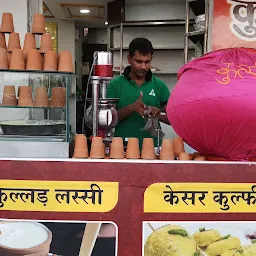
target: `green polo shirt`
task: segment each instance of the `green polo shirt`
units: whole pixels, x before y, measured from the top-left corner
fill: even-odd
[[[129,76],[130,71],[130,67],[127,67],[124,72],[124,74],[113,79],[110,83],[107,90],[107,98],[119,98],[117,106],[118,110],[123,108],[135,102],[140,96],[140,92],[142,92],[143,96],[142,100],[144,104],[155,107],[160,108],[167,103],[170,95],[169,89],[164,82],[155,76],[149,71],[146,76],[146,80],[144,84],[140,86],[137,85],[135,81],[131,80]],[[143,130],[145,124],[145,120],[137,113],[135,112],[125,119],[120,121],[119,122],[115,129],[115,137],[121,137],[124,139],[131,137],[138,137],[140,144],[140,148],[142,144],[143,138],[153,138],[156,146],[157,146],[157,138],[153,137],[149,132]]]

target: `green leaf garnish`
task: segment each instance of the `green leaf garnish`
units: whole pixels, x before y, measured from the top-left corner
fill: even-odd
[[[187,234],[186,230],[180,229],[171,229],[173,230],[169,230],[168,233],[173,235],[177,235],[184,236],[184,237],[188,236],[188,232]]]
[[[228,239],[231,235],[230,234],[222,237],[218,240],[216,241],[220,241]]]

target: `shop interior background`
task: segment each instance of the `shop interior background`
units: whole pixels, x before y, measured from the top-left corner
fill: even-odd
[[[28,19],[27,24],[19,21],[24,20],[24,14],[28,16],[41,8],[45,17],[47,31],[51,33],[57,52],[64,50],[68,50],[72,53],[75,68],[76,82],[73,87],[70,97],[70,117],[71,131],[74,133],[82,133],[83,106],[84,102],[82,96],[86,89],[89,73],[93,60],[93,53],[96,51],[106,51],[108,48],[108,44],[112,44],[111,49],[113,56],[114,76],[119,75],[120,63],[120,28],[114,29],[112,43],[108,39],[108,17],[107,4],[113,0],[43,0],[9,0],[1,2],[0,16],[5,12],[10,12],[9,8],[12,4],[16,7],[12,10],[16,32],[26,31],[32,16]],[[132,39],[139,37],[145,37],[152,41],[155,52],[152,67],[156,75],[165,82],[171,91],[176,83],[178,70],[184,63],[184,51],[185,17],[186,11],[185,0],[125,0],[125,21],[141,22],[142,21],[182,21],[182,24],[178,25],[158,26],[159,25],[124,27],[123,32],[123,68],[127,65],[128,46]],[[161,123],[166,138],[173,138],[176,134],[173,129],[166,125]],[[193,56],[195,51],[194,44],[190,41],[189,50],[189,57]],[[85,9],[89,9],[90,13],[84,14],[79,11]],[[185,151],[190,153],[191,149],[186,145]],[[20,33],[22,43],[24,39],[24,33]],[[191,10],[191,20],[195,17]],[[92,93],[89,87],[89,98]]]

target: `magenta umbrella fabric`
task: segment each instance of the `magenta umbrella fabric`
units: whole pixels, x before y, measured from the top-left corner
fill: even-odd
[[[183,138],[186,143],[199,152],[204,155],[222,157],[228,160],[232,160],[245,161],[256,156],[256,51],[252,49],[242,48],[235,48],[212,52],[190,62],[181,68],[178,75],[179,79],[171,94],[167,107],[167,113],[169,121],[178,135]]]

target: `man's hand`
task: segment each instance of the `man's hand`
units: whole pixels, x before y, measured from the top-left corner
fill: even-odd
[[[161,111],[159,110],[161,109],[157,109],[159,108],[149,106],[150,111],[149,115],[151,115],[153,117],[158,117],[159,116]]]
[[[140,96],[137,101],[136,101],[130,105],[131,108],[133,112],[136,112],[144,118],[144,112],[146,108],[146,105],[142,102],[143,94],[144,93],[140,92]]]

